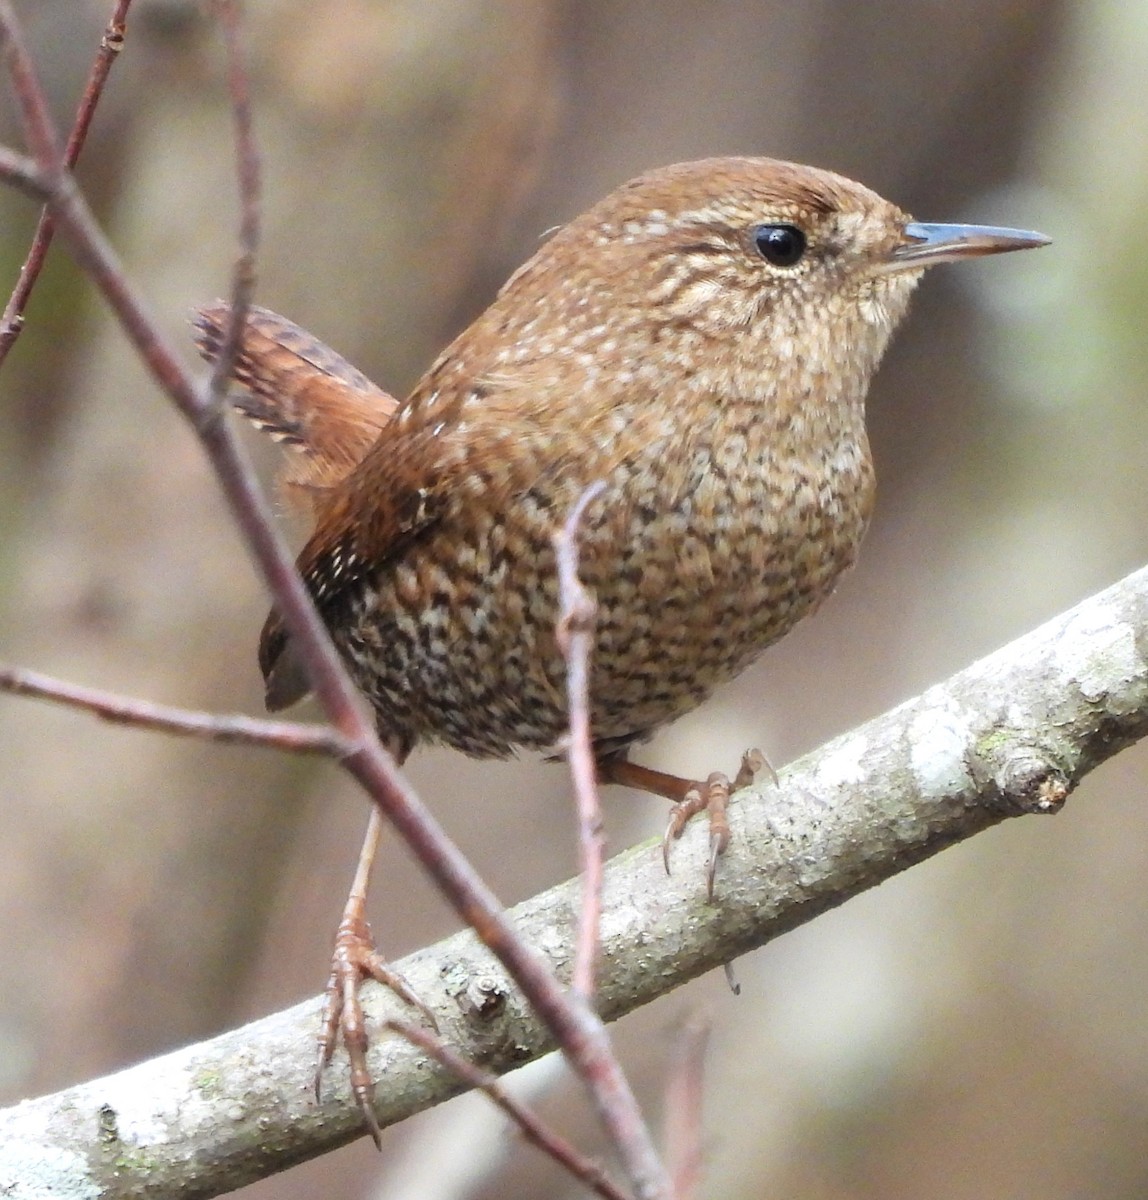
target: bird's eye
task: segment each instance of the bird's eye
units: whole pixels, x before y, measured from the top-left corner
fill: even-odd
[[[764,260],[774,266],[783,267],[791,267],[800,261],[806,250],[806,237],[800,229],[790,224],[762,224],[751,230],[751,238],[756,249]]]

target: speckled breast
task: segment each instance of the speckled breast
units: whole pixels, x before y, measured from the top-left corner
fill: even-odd
[[[684,471],[667,469],[656,453],[614,469],[602,496],[588,508],[580,537],[581,577],[598,602],[592,681],[592,717],[596,743],[623,746],[693,708],[819,604],[854,558],[871,510],[873,478],[864,443],[838,448],[819,462],[787,460],[766,450],[752,458],[700,452]],[[359,596],[352,618],[337,631],[342,649],[377,712],[381,730],[407,747],[421,741],[443,742],[476,757],[506,757],[519,746],[547,750],[566,729],[564,667],[553,634],[559,606],[552,534],[578,498],[584,481],[549,477],[519,498],[508,513],[461,507]]]

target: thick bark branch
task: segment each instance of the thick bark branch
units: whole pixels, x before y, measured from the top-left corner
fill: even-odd
[[[666,879],[655,842],[629,850],[609,863],[604,890],[600,1000],[603,1015],[613,1019],[1012,814],[1056,811],[1079,780],[1099,763],[1148,732],[1148,570],[1143,570],[911,701],[828,744],[784,771],[778,788],[740,795],[730,808],[733,841],[720,866],[715,904],[705,902],[706,830],[696,825],[674,848],[673,875]],[[309,1095],[319,1003],[316,999],[226,1035],[93,1082],[0,1112],[0,1188],[12,1195],[213,1196],[335,1147],[363,1133],[361,1118],[343,1082],[315,1106]],[[435,1008],[445,1039],[486,1069],[501,1073],[552,1048],[551,1038],[523,1005],[494,956],[467,930],[398,964],[416,991]],[[457,1079],[397,1038],[378,1037],[373,1052],[380,1123],[396,1122],[461,1090]],[[569,974],[579,903],[578,881],[571,881],[520,905],[511,914],[516,926],[565,979]],[[365,1000],[373,1020],[395,1013],[395,1000],[381,989],[368,988]]]

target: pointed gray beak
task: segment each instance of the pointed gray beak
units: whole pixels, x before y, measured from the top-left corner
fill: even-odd
[[[890,272],[924,267],[939,263],[1044,246],[1050,243],[1051,239],[1037,232],[989,226],[909,222],[903,229],[905,241],[891,252],[884,269]]]

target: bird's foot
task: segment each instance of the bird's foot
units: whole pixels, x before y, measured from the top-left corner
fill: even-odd
[[[341,1039],[349,1060],[351,1090],[376,1146],[381,1148],[381,1132],[372,1104],[374,1084],[367,1062],[369,1040],[359,994],[362,983],[369,978],[387,987],[408,1004],[419,1010],[436,1032],[438,1027],[433,1013],[377,950],[361,906],[353,896],[347,906],[336,937],[318,1041],[318,1057],[314,1082],[315,1097],[319,1099],[323,1074]]]
[[[704,782],[687,780],[628,761],[624,751],[599,758],[598,764],[599,778],[604,782],[618,783],[662,796],[675,802],[663,839],[663,860],[668,874],[670,843],[679,838],[690,820],[702,811],[708,813],[710,830],[710,855],[707,870],[707,890],[709,898],[713,899],[717,864],[730,839],[727,809],[730,795],[753,784],[758,773],[764,769],[776,785],[777,773],[759,749],[745,752],[733,781],[723,773],[715,772]]]
[[[666,871],[670,872],[669,854],[671,842],[679,838],[690,820],[702,811],[708,813],[710,840],[710,851],[707,869],[707,896],[713,900],[718,861],[729,845],[730,835],[727,813],[729,799],[732,794],[752,785],[761,770],[766,769],[776,784],[776,773],[760,750],[753,749],[744,754],[732,783],[727,775],[721,772],[712,772],[704,783],[696,782],[689,783],[683,797],[675,802],[662,840],[663,860]]]

